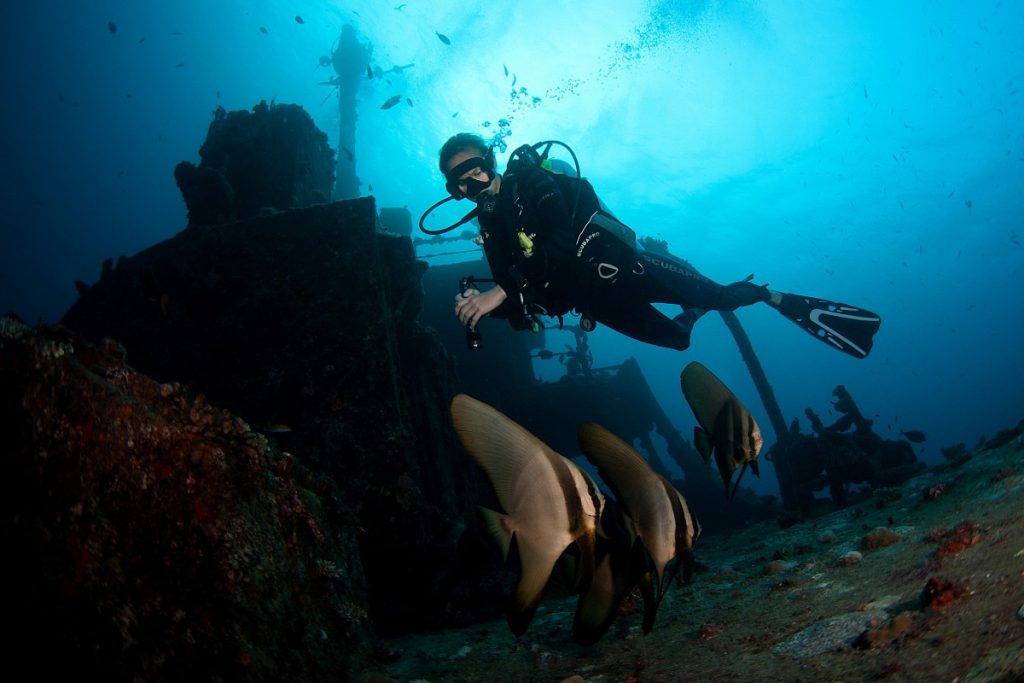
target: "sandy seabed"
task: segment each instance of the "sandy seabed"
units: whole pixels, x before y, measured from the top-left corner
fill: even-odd
[[[1024,682],[1024,436],[997,448],[972,452],[966,460],[931,468],[897,489],[882,489],[846,508],[818,516],[782,530],[773,522],[758,523],[731,534],[699,538],[695,554],[702,568],[690,585],[671,588],[660,608],[654,630],[641,635],[639,600],[626,600],[624,612],[597,646],[580,647],[570,637],[575,598],[545,599],[525,635],[516,640],[502,620],[463,629],[391,640],[384,645],[400,657],[364,677],[367,681],[470,682],[703,682],[847,681]]]

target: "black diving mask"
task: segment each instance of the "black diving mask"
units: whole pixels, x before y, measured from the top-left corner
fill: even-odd
[[[471,157],[452,168],[446,175],[446,189],[453,198],[460,199],[467,198],[474,201],[481,192],[488,188],[495,177],[488,160],[483,157]],[[487,177],[486,182],[473,177],[462,178],[461,176],[475,169],[480,169]],[[465,184],[466,192],[461,191],[460,184]]]

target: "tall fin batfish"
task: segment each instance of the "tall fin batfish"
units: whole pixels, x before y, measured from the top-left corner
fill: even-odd
[[[593,480],[574,463],[554,451],[520,425],[492,407],[465,394],[454,396],[451,407],[454,425],[465,448],[484,470],[505,513],[482,508],[487,525],[507,561],[514,540],[520,563],[519,580],[507,613],[508,622],[515,636],[524,633],[533,616],[556,561],[571,544],[576,543],[578,548],[575,589],[582,592],[588,589],[593,576],[596,527],[603,508],[604,499]]]
[[[583,453],[598,469],[599,473],[614,495],[623,513],[623,525],[631,537],[625,590],[618,599],[639,582],[644,599],[643,633],[649,633],[653,626],[658,608],[670,583],[682,565],[686,582],[693,578],[693,546],[700,532],[699,524],[691,512],[683,496],[630,445],[597,423],[584,423],[578,429],[578,439]],[[603,575],[604,561],[602,557],[590,593],[605,589],[605,585],[616,586]],[[617,563],[609,559],[608,568],[614,572]],[[574,629],[578,626],[586,634],[587,624],[576,623]],[[588,598],[589,594],[581,600],[581,604]],[[616,608],[619,600],[613,600]]]
[[[755,476],[759,476],[757,459],[764,440],[753,416],[721,381],[703,365],[695,361],[688,364],[681,373],[680,379],[682,391],[699,424],[694,431],[695,446],[707,464],[713,453],[725,486],[726,499],[733,497],[748,465]],[[741,464],[743,467],[730,493],[730,481],[733,473]]]

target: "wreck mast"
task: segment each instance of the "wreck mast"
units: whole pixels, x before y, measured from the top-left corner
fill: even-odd
[[[333,200],[339,200],[360,197],[360,182],[356,174],[355,139],[357,92],[368,65],[371,48],[360,42],[354,28],[346,23],[342,29],[335,48],[331,55],[332,66],[337,76],[328,83],[337,87],[339,118],[339,134]]]

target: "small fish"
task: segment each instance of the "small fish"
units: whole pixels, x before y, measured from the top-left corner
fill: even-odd
[[[284,424],[271,424],[257,430],[261,433],[266,434],[275,435],[288,434],[292,432],[292,429],[288,426]]]
[[[367,75],[368,79],[372,80],[374,76],[374,74],[372,69],[370,65],[368,63],[367,68]]]
[[[909,430],[905,431],[901,431],[901,434],[909,441],[913,443],[921,443],[926,440],[926,436],[922,431],[918,430]]]
[[[408,3],[403,3],[399,5],[394,7],[395,10],[402,10],[407,4]]]
[[[413,103],[411,99],[410,98],[406,98],[407,105],[408,104],[411,108],[413,105]]]
[[[268,34],[268,31],[266,27],[262,26],[260,26],[259,29],[260,32],[264,34]]]
[[[300,25],[305,23],[302,17],[298,15],[297,14],[294,18],[296,22],[296,23],[300,24]]]
[[[459,114],[459,112],[457,111],[452,113],[451,118],[456,118]]]
[[[864,99],[868,99],[868,91],[865,84],[865,86],[863,88],[863,93]]]
[[[517,77],[514,73],[513,75],[513,79],[511,84],[513,87],[516,85],[517,79]]]
[[[354,161],[354,156],[351,150],[344,146],[340,147],[344,153],[349,161],[350,162]]]
[[[968,208],[972,208],[973,204],[972,200],[966,200],[964,203],[964,205]]]
[[[145,37],[140,37],[138,41],[139,44],[141,44],[145,41]]]
[[[755,476],[759,476],[757,458],[763,444],[763,438],[755,419],[726,386],[704,366],[695,361],[688,364],[681,374],[680,380],[682,391],[700,426],[694,428],[695,446],[705,462],[709,463],[713,453],[726,489],[726,499],[734,497],[740,481],[748,465]],[[731,476],[741,464],[743,467],[730,493]]]
[[[185,64],[183,63],[178,63],[174,66],[177,68],[180,68],[185,66]]]
[[[319,65],[324,67],[332,65],[332,58],[329,56],[320,56],[318,62],[319,60]]]
[[[509,71],[507,67],[508,66],[503,65],[504,73],[504,75],[507,77],[509,75]]]
[[[116,34],[117,30],[117,24],[112,21],[108,21],[108,31],[112,34]]]
[[[445,35],[438,32],[435,32],[437,36],[442,43],[446,45],[450,45],[451,43],[450,39],[446,36]]]
[[[384,110],[392,108],[400,102],[402,98],[400,95],[394,95],[386,100],[381,106],[380,108]]]
[[[372,193],[373,192],[373,188],[372,184],[369,184],[368,187],[368,191]]]

